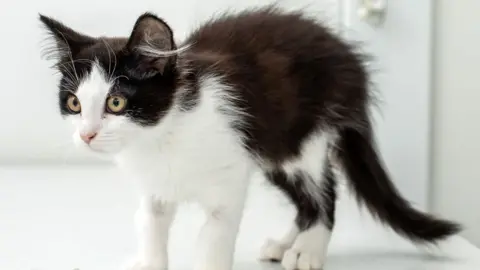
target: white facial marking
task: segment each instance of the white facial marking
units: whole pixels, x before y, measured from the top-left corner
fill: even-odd
[[[76,94],[80,102],[82,111],[81,112],[81,124],[78,131],[82,134],[89,133],[97,133],[102,125],[102,120],[104,113],[105,100],[113,84],[108,80],[105,72],[98,63],[93,66],[91,72],[81,81]]]
[[[97,61],[93,66],[89,74],[82,79],[76,92],[76,95],[81,105],[81,113],[69,116],[72,120],[76,130],[73,135],[74,142],[77,146],[102,153],[116,153],[120,151],[125,144],[125,139],[138,131],[138,127],[127,117],[122,115],[113,115],[105,112],[105,104],[109,93],[114,84],[109,78],[106,72]],[[81,134],[97,134],[88,144],[80,138]]]

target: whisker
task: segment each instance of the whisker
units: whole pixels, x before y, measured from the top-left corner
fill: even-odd
[[[66,73],[67,77],[65,77],[69,79],[69,81],[71,81],[74,85],[74,80],[75,80],[74,76],[71,72],[66,66],[67,64],[71,64],[69,63],[58,63],[57,66],[59,67],[63,67],[62,71],[63,70]]]
[[[65,65],[72,65],[74,63],[81,62],[79,63],[83,62],[86,62],[92,64],[92,66],[96,62],[90,59],[76,59],[74,60],[70,60],[67,62],[60,62],[55,65],[65,67]]]
[[[77,86],[73,80],[69,77],[66,77],[65,79],[67,86],[68,87],[72,89],[76,89],[77,87]]]
[[[73,90],[67,89],[63,89],[59,91],[62,92],[67,92],[72,94],[75,95],[75,92]]]
[[[96,141],[99,142],[112,141],[116,141],[117,137],[115,136],[101,136],[100,138],[96,138],[95,142]]]
[[[111,78],[111,81],[115,81],[120,78],[124,78],[128,80],[129,80],[129,77],[125,75],[120,75],[116,77],[115,76],[112,80]]]
[[[113,81],[120,77],[120,76],[117,77],[112,80],[112,78],[116,69],[117,61],[116,55],[113,49],[108,42],[105,42],[106,46],[109,48],[112,53],[114,57],[114,66],[112,71],[110,75],[110,81]],[[110,63],[109,64],[110,66]]]
[[[59,62],[56,64],[57,70],[57,72],[63,72],[67,88],[76,89],[78,86],[79,81],[76,80],[78,77],[71,72],[71,68],[68,67],[72,67],[75,71],[75,69],[74,63],[80,63],[84,62],[89,64],[94,65],[95,62],[89,59],[74,59],[76,60],[71,60],[67,62]]]
[[[114,65],[112,73],[112,77],[113,76],[115,71],[116,71],[117,62],[117,58],[115,53],[114,52],[112,48],[112,52],[114,56]],[[115,77],[115,80],[120,77],[119,75],[116,79]],[[127,79],[128,81],[128,77],[125,76]]]
[[[70,48],[68,51],[68,55],[72,63],[72,65],[74,72],[74,73],[76,77],[78,83],[79,79],[73,60],[73,58],[72,53]],[[66,44],[68,44],[68,42],[63,33],[59,32],[62,36]]]
[[[107,51],[109,60],[108,61],[108,74],[107,74],[109,78],[109,81],[111,81],[112,74],[111,65],[111,61],[110,48],[105,39],[101,39]]]

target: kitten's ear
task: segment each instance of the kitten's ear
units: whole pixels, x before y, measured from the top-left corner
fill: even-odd
[[[167,71],[173,69],[176,61],[176,47],[173,36],[172,30],[165,21],[150,13],[145,13],[138,18],[136,22],[127,44],[127,49],[131,54],[134,57],[133,66],[130,70],[133,76],[142,78],[146,78],[154,76],[157,74],[163,74]]]
[[[77,32],[61,23],[49,17],[39,14],[39,18],[40,20],[47,30],[51,38],[55,45],[49,48],[44,52],[49,56],[51,56],[59,60],[61,60],[67,57],[76,55],[80,51],[84,48],[95,43],[96,39],[92,37],[87,36]]]

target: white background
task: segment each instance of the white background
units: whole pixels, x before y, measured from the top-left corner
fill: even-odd
[[[476,244],[480,246],[480,212],[478,208],[480,204],[480,172],[479,168],[480,152],[480,108],[479,104],[480,96],[479,71],[480,55],[480,19],[478,15],[480,10],[480,1],[474,0],[453,1],[449,0],[438,0],[436,7],[436,20],[434,62],[434,127],[433,176],[434,181],[433,192],[433,203],[435,211],[443,213],[464,223],[466,227],[465,236]]]

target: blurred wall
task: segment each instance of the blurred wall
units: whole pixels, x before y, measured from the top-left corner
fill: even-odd
[[[436,5],[435,31],[434,42],[434,82],[433,97],[434,101],[433,152],[433,206],[434,210],[464,223],[467,228],[465,236],[480,247],[480,99],[480,0],[463,0],[459,1],[445,0],[437,0]]]

